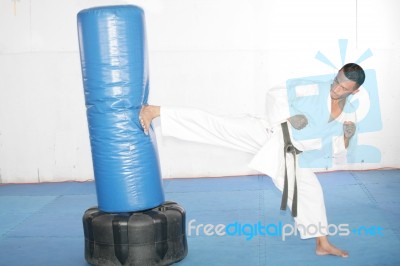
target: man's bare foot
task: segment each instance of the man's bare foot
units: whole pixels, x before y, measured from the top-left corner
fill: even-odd
[[[141,110],[139,114],[139,120],[141,125],[143,129],[145,134],[148,135],[148,134],[152,120],[160,115],[160,107],[158,106],[148,105],[144,105]]]
[[[324,237],[317,237],[316,240],[316,254],[321,256],[326,255],[333,255],[343,257],[345,258],[349,256],[348,252],[337,248],[330,243],[329,242],[326,236],[322,236]]]

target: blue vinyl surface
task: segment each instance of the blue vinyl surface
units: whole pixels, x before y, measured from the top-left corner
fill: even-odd
[[[314,239],[302,240],[297,236],[288,236],[284,242],[280,236],[255,236],[247,241],[245,235],[206,235],[200,228],[198,236],[194,228],[188,236],[189,253],[186,259],[174,265],[184,266],[203,265],[207,266],[250,265],[400,265],[400,258],[397,254],[400,249],[400,201],[398,192],[400,188],[400,170],[382,170],[380,171],[349,171],[322,173],[317,175],[323,187],[329,224],[348,224],[351,230],[366,228],[371,231],[355,231],[346,236],[335,235],[330,237],[331,242],[338,247],[348,250],[351,255],[347,258],[340,258],[332,256],[319,257],[314,254],[315,244]],[[85,210],[97,204],[95,186],[93,182],[67,182],[59,183],[0,185],[0,265],[87,265],[84,258],[84,240],[82,224],[82,216]],[[167,200],[176,201],[187,210],[187,224],[193,219],[192,225],[207,224],[267,224],[294,224],[290,214],[279,210],[281,195],[267,176],[244,176],[235,177],[163,180]],[[372,235],[376,230],[370,230],[381,227],[380,234]]]
[[[161,184],[161,177],[154,135],[148,136],[144,134],[139,122],[139,113],[141,106],[147,103],[149,88],[149,82],[144,12],[140,7],[129,5],[116,5],[90,8],[81,11],[77,14],[79,42],[85,100],[90,137],[94,174],[96,181],[97,198],[99,209],[106,212],[125,212],[138,211],[153,208],[164,202],[164,194]]]

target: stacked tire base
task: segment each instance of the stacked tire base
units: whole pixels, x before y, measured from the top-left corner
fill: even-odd
[[[170,265],[183,259],[187,254],[188,250],[185,226],[185,210],[175,202],[165,202],[164,204],[149,210],[137,212],[123,213],[109,213],[103,212],[95,207],[87,209],[83,217],[83,222],[85,241],[85,258],[88,263],[92,265],[112,266],[117,265],[136,265],[141,266],[160,265]]]

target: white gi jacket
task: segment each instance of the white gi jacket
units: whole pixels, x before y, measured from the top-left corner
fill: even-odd
[[[283,150],[284,144],[282,132],[280,124],[287,121],[288,118],[297,114],[305,114],[309,122],[305,129],[297,130],[289,127],[292,142],[295,147],[302,151],[319,151],[324,146],[330,145],[332,154],[315,153],[315,156],[326,156],[326,159],[331,161],[333,165],[344,162],[346,157],[347,152],[345,148],[343,136],[343,123],[348,120],[356,124],[355,107],[347,100],[344,110],[340,116],[333,121],[329,122],[330,106],[330,98],[329,89],[325,88],[318,89],[317,85],[312,86],[305,86],[288,96],[287,89],[285,86],[281,86],[275,87],[268,91],[266,99],[266,127],[271,128],[271,134],[270,139],[259,151],[250,162],[249,167],[266,174],[274,179],[282,175],[284,167],[284,157]],[[316,168],[327,168],[325,164],[318,167],[318,162]],[[299,138],[304,131],[305,138]],[[312,156],[308,156],[307,158],[317,159]],[[304,166],[304,164],[300,164],[300,168]]]

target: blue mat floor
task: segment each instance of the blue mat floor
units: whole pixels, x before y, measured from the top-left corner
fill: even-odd
[[[329,224],[335,225],[348,224],[349,235],[331,235],[330,239],[335,245],[349,251],[350,256],[344,259],[332,256],[319,257],[314,254],[315,244],[314,239],[302,240],[297,236],[287,236],[284,241],[281,236],[269,235],[228,235],[218,236],[215,231],[208,235],[201,230],[189,230],[188,235],[189,254],[184,260],[174,265],[180,266],[207,265],[205,266],[260,265],[400,265],[400,201],[399,197],[400,185],[400,170],[382,170],[378,171],[346,171],[317,174],[323,187]],[[84,258],[84,241],[82,223],[82,216],[87,208],[97,205],[94,182],[67,182],[61,183],[27,184],[0,185],[0,265],[12,266],[17,265],[63,265],[74,266],[87,265]],[[187,224],[191,221],[192,225],[207,224],[242,225],[259,223],[263,225],[294,224],[289,212],[283,212],[279,210],[281,195],[267,176],[245,176],[235,177],[163,180],[167,200],[176,201],[187,210]],[[329,232],[335,231],[333,226]]]

